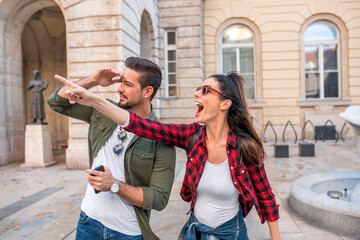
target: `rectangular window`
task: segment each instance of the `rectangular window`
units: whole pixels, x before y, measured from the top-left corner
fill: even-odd
[[[319,48],[316,46],[306,46],[304,50],[305,50],[305,74],[306,94],[306,98],[319,98],[320,96],[320,80],[319,61],[319,57],[318,59],[319,52]]]
[[[321,98],[319,99],[328,98],[335,98],[339,97],[339,80],[338,71],[338,48],[337,44],[331,44],[327,45],[323,44],[319,44],[315,45],[307,45],[304,47],[305,57],[305,84],[306,98]]]
[[[231,71],[236,71],[240,73],[244,77],[246,81],[246,86],[245,93],[247,99],[251,100],[255,99],[254,73],[254,51],[253,47],[234,47],[230,48],[222,48],[222,67],[223,75]]]
[[[324,45],[323,48],[323,52],[324,56],[323,59],[324,65],[324,97],[327,98],[335,97],[339,97],[338,80],[339,79],[338,74],[337,52],[338,52],[337,44],[333,44],[335,45]]]
[[[242,47],[244,48],[239,48],[240,61],[240,66],[239,71],[241,74],[246,80],[247,85],[245,90],[246,92],[245,94],[247,99],[254,99],[254,91],[255,93],[254,84],[254,63],[253,48],[248,48]]]
[[[166,85],[166,97],[174,97],[178,96],[178,91],[177,87],[178,83],[177,76],[177,61],[176,40],[176,32],[174,31],[167,31],[165,35],[165,63]]]

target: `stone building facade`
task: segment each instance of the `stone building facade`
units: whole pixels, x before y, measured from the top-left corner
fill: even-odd
[[[310,120],[316,125],[322,125],[328,118],[335,123],[339,132],[343,122],[338,116],[348,105],[360,104],[360,2],[356,0],[298,0],[294,1],[230,0],[0,0],[0,75],[0,165],[24,160],[25,125],[29,122],[30,95],[26,88],[32,77],[32,70],[37,69],[41,71],[40,79],[50,81],[49,88],[43,92],[45,99],[60,85],[53,77],[54,73],[66,76],[72,80],[81,78],[103,66],[122,70],[125,59],[130,56],[142,56],[159,64],[163,70],[163,83],[153,103],[158,116],[165,122],[193,122],[195,109],[193,94],[196,87],[200,86],[205,77],[215,73],[225,73],[230,70],[240,71],[247,78],[247,97],[256,128],[261,132],[264,125],[270,121],[280,136],[287,121],[291,121],[299,134],[305,121]],[[52,144],[54,150],[66,149],[66,161],[69,168],[86,168],[88,163],[87,154],[87,124],[55,114],[46,106],[46,119],[52,131]],[[95,88],[91,90],[117,101],[116,85],[105,88]]]

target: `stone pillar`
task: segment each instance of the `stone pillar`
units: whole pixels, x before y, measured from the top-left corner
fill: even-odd
[[[31,124],[26,125],[25,138],[25,163],[19,167],[28,167],[39,168],[46,167],[52,165],[56,163],[53,159],[52,151],[51,136],[49,125]]]
[[[85,169],[89,168],[88,147],[87,142],[84,141],[84,139],[69,139],[68,143],[68,147],[66,150],[66,165],[68,169]]]

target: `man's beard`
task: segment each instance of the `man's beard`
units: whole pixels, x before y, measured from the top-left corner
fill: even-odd
[[[119,102],[118,101],[118,106],[123,109],[128,110],[134,107],[134,105],[128,102],[129,103],[122,104]]]
[[[118,105],[118,106],[122,108],[122,109],[129,110],[139,105],[143,104],[144,100],[141,98],[136,102],[127,101],[127,103],[123,103],[123,105],[119,100]]]

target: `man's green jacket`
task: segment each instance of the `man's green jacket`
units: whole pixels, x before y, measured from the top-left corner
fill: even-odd
[[[149,224],[150,212],[151,209],[160,210],[164,209],[168,202],[174,178],[174,174],[176,154],[174,147],[155,141],[139,137],[135,135],[126,150],[124,162],[126,184],[136,187],[142,187],[144,196],[144,206],[140,207],[134,206],[136,214],[142,233],[144,240],[153,239],[159,239],[152,231]],[[78,104],[70,104],[68,100],[58,95],[59,87],[47,100],[48,104],[54,111],[70,117],[85,121],[89,124],[88,141],[90,166],[101,148],[110,136],[117,125],[116,123],[95,109],[94,108]],[[159,121],[152,110],[148,119]],[[114,104],[115,102],[108,100]]]

